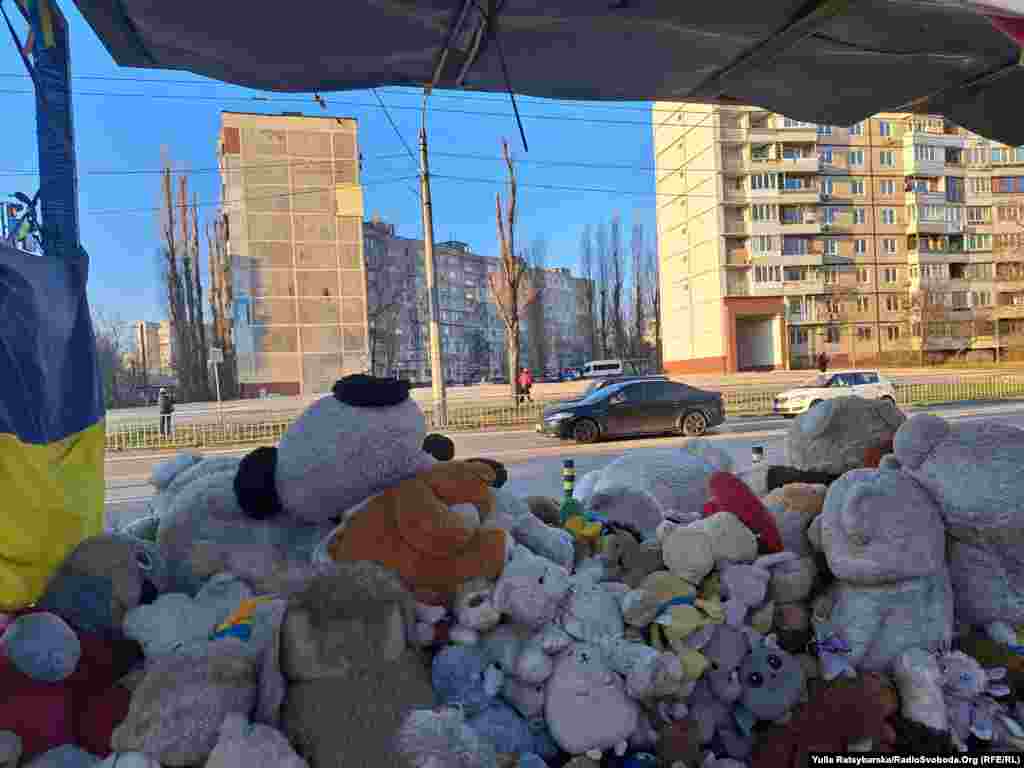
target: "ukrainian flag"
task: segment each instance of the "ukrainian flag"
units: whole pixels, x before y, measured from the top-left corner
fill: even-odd
[[[103,394],[86,291],[88,257],[80,247],[77,254],[37,255],[0,244],[0,612],[30,605],[40,597],[53,571],[80,541],[103,530],[105,432]]]

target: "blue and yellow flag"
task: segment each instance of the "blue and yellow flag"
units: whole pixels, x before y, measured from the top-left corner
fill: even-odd
[[[33,34],[39,38],[41,45],[45,48],[52,48],[56,43],[53,14],[48,0],[16,0],[28,19]]]
[[[0,611],[22,608],[39,598],[54,570],[80,541],[103,530],[105,433],[103,395],[86,290],[89,257],[79,248],[77,254],[38,255],[0,244]]]

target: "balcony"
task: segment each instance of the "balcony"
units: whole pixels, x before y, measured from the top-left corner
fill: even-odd
[[[819,139],[817,131],[817,127],[793,127],[789,128],[785,127],[781,118],[773,133],[774,140],[780,142],[805,143],[817,143]]]
[[[751,266],[752,261],[750,253],[742,248],[728,253],[726,259],[726,266],[734,268],[745,268]]]
[[[952,222],[933,220],[913,220],[907,226],[907,234],[933,234],[942,235],[963,234],[965,228],[962,222]]]
[[[782,196],[785,204],[790,204],[807,203],[811,204],[818,203],[820,198],[819,189],[815,186],[809,186],[805,187],[775,190],[776,194]]]
[[[801,323],[814,322],[812,314],[807,307],[799,309],[795,310],[788,308],[786,310],[785,318],[787,323]]]
[[[747,222],[740,220],[726,220],[723,224],[723,235],[730,236],[749,236],[750,232],[749,226]]]
[[[947,202],[944,192],[938,190],[930,191],[911,191],[905,193],[905,204],[922,206],[927,205],[945,205]]]
[[[796,295],[819,294],[825,291],[826,287],[823,279],[810,279],[799,281],[787,281],[783,283],[783,293],[786,295]]]
[[[782,158],[776,161],[776,169],[783,172],[792,173],[810,173],[815,174],[819,172],[822,164],[817,156],[809,156],[811,157],[789,158]]]
[[[998,318],[1011,318],[1024,317],[1024,305],[1001,305],[995,308],[995,313]]]
[[[818,234],[821,230],[822,224],[814,217],[808,217],[800,221],[782,221],[781,230],[784,235],[811,235]]]

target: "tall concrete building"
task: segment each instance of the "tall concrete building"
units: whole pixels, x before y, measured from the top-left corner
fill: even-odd
[[[363,232],[367,262],[368,308],[374,368],[378,374],[393,373],[423,383],[431,376],[429,353],[429,324],[423,240],[398,236],[393,225],[375,218],[364,223]],[[489,277],[500,269],[498,258],[474,253],[467,243],[452,240],[435,244],[435,263],[446,380],[458,382],[507,375],[507,356],[504,324],[490,288]],[[540,312],[523,311],[520,344],[522,364],[541,369],[580,363],[584,354],[579,344],[582,337],[583,280],[573,277],[566,268],[544,269],[544,298]],[[531,343],[532,325],[544,329],[544,344]]]
[[[228,223],[228,252],[232,260],[235,285],[234,325],[240,387],[243,397],[265,392],[284,394],[311,394],[327,391],[339,377],[368,369],[366,286],[362,241],[363,197],[359,179],[359,157],[356,120],[350,118],[308,117],[294,112],[276,115],[223,112],[218,144],[222,183],[222,207]]]
[[[805,124],[756,108],[658,103],[653,118],[659,204],[657,217],[665,368],[674,372],[721,372],[808,367],[823,350],[836,366],[908,362],[929,358],[993,359],[1024,346],[1024,211],[1024,148],[1008,148],[967,132],[934,115],[880,114],[849,128]]]

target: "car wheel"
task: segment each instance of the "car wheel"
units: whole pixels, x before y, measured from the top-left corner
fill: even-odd
[[[809,406],[808,405],[807,411],[809,411],[819,404],[824,401],[817,399],[813,401],[812,401]]]
[[[706,432],[708,424],[706,416],[701,411],[693,411],[684,415],[680,424],[680,431],[684,436],[691,437],[701,436]]]
[[[595,442],[599,436],[599,430],[596,424],[592,421],[588,419],[582,419],[574,424],[572,432],[573,438],[576,442],[585,444]]]

